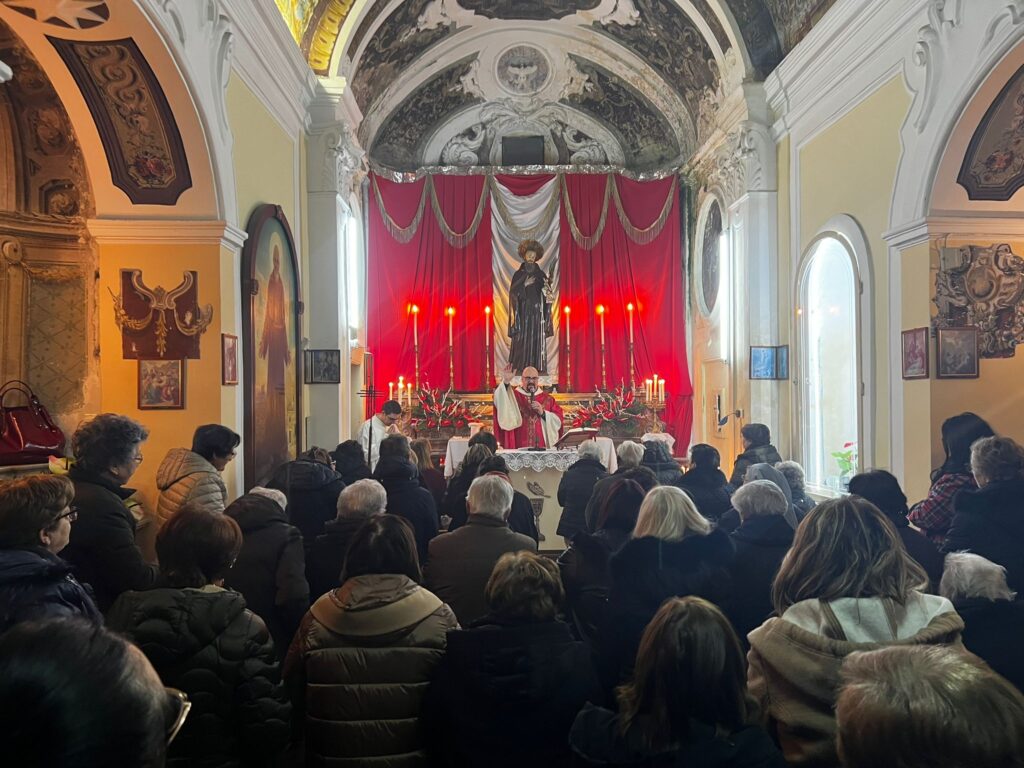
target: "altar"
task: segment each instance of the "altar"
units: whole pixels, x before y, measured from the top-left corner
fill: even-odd
[[[510,470],[510,479],[514,488],[527,496],[533,506],[540,534],[539,551],[560,551],[564,549],[564,541],[556,533],[562,509],[557,499],[558,486],[565,471],[580,458],[576,448],[563,450],[553,449],[540,451],[524,450],[499,450],[497,454],[504,458]],[[469,438],[454,437],[450,440],[446,451],[445,476],[450,477],[467,452]],[[596,437],[596,441],[601,449],[602,461],[609,473],[617,471],[617,459],[613,441],[607,437]]]

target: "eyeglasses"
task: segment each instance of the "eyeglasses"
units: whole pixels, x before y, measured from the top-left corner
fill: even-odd
[[[59,522],[61,519],[66,518],[68,519],[70,523],[74,523],[78,517],[78,508],[74,506],[69,506],[68,511],[61,514],[56,517],[55,522]]]
[[[171,707],[171,712],[175,713],[173,720],[169,722],[167,729],[166,743],[170,745],[181,730],[192,707],[192,703],[184,692],[173,688],[165,688]]]

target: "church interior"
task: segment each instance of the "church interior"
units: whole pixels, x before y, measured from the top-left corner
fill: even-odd
[[[75,461],[72,436],[99,413],[125,415],[148,431],[131,480],[141,547],[151,560],[160,523],[162,460],[204,425],[224,425],[239,438],[220,474],[226,503],[244,496],[311,449],[361,441],[372,471],[381,439],[394,432],[427,441],[431,462],[451,485],[478,431],[497,433],[514,489],[531,503],[542,552],[555,556],[571,542],[560,523],[562,480],[572,462],[553,459],[559,440],[576,455],[574,436],[598,438],[602,466],[611,473],[624,440],[662,444],[674,471],[691,465],[691,446],[713,446],[726,476],[735,474],[759,424],[778,457],[801,465],[808,504],[842,500],[856,475],[882,469],[896,478],[910,505],[929,498],[949,452],[948,419],[974,413],[997,435],[1024,442],[1024,365],[1014,352],[1024,336],[1024,7],[1020,0],[0,0],[0,482],[67,470]]]

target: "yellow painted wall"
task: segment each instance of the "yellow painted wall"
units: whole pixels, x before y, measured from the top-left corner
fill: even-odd
[[[149,429],[150,437],[141,449],[144,459],[128,486],[137,488],[146,508],[153,511],[157,498],[155,479],[159,463],[172,447],[190,447],[194,429],[201,424],[222,422],[220,399],[208,395],[220,388],[220,300],[221,275],[219,267],[220,249],[218,245],[158,244],[106,244],[99,251],[100,279],[98,287],[100,300],[100,373],[102,385],[101,406],[103,412],[121,413],[137,420]],[[184,270],[197,271],[199,304],[214,304],[214,321],[200,340],[200,359],[186,361],[185,394],[185,410],[138,410],[138,360],[123,360],[121,333],[114,320],[109,290],[116,294],[120,292],[120,270],[129,268],[141,269],[145,284],[152,289],[159,286],[169,289],[181,284]]]
[[[913,501],[926,497],[930,484],[930,473],[933,466],[931,417],[932,399],[932,380],[921,379],[902,381],[904,486],[907,497]],[[928,243],[923,243],[904,250],[900,254],[902,298],[901,331],[929,326],[931,321],[931,298],[934,279],[931,268],[932,260]],[[930,342],[930,359],[932,376],[935,370],[934,353],[934,342]]]
[[[874,273],[875,337],[875,426],[874,465],[882,468],[890,464],[889,349],[889,324],[888,247],[881,235],[888,229],[891,199],[900,155],[899,131],[912,101],[900,76],[895,76],[838,121],[799,149],[800,206],[799,231],[800,254],[804,253],[817,232],[833,217],[840,214],[849,215],[859,223],[867,239]],[[787,172],[780,166],[780,177]]]

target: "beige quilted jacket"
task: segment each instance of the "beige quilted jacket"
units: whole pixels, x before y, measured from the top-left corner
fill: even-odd
[[[159,466],[157,473],[157,485],[160,492],[157,509],[157,515],[161,524],[187,502],[197,502],[212,511],[223,512],[225,508],[227,492],[226,487],[217,469],[204,458],[188,449],[176,448],[170,451]]]

